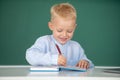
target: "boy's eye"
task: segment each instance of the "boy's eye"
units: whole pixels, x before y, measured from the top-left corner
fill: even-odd
[[[68,33],[72,33],[74,31],[67,31]]]
[[[62,32],[62,30],[57,30],[57,32]]]

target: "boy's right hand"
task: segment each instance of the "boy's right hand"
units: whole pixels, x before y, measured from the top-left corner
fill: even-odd
[[[63,55],[59,54],[58,57],[58,65],[62,66],[66,66],[67,59],[66,61],[66,59]]]

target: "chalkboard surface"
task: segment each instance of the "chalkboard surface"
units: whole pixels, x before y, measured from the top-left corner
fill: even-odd
[[[0,65],[28,65],[28,64],[25,59],[25,57],[26,49],[30,47],[35,41],[38,37],[45,35],[51,34],[51,32],[48,27],[48,23],[50,19],[50,9],[52,5],[57,3],[68,2],[72,4],[76,8],[77,12],[77,27],[74,34],[73,40],[75,40],[79,42],[82,46],[83,47],[88,58],[91,59],[96,66],[120,66],[120,15],[120,1],[118,0],[0,0]]]

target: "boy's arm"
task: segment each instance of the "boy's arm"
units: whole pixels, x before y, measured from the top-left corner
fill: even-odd
[[[26,59],[28,62],[30,64],[35,66],[40,65],[57,65],[58,56],[57,52],[56,54],[52,54],[48,49],[49,45],[45,45],[47,44],[47,41],[43,39],[38,39],[35,43],[31,48],[27,49],[26,54]]]
[[[80,66],[84,64],[85,64],[87,68],[91,68],[95,66],[94,65],[91,60],[88,59],[84,52],[83,48],[81,46],[80,49],[80,53],[79,62],[76,64]]]
[[[36,66],[41,65],[57,65],[58,54],[57,56],[57,54],[55,55],[51,55],[51,53],[50,52],[46,53],[39,52],[39,50],[35,49],[28,49],[26,53],[26,60],[27,60],[29,64]]]

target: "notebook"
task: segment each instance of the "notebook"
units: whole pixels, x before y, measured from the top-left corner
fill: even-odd
[[[57,66],[32,66],[30,69],[31,72],[58,72],[59,71],[59,67]]]
[[[62,70],[74,71],[85,72],[88,70],[82,68],[70,66],[65,67],[67,66],[32,66],[30,69],[31,72],[58,72]]]
[[[73,66],[66,66],[68,67],[63,66],[59,66],[59,69],[62,70],[73,71],[86,72],[88,70],[84,68],[81,68]]]

